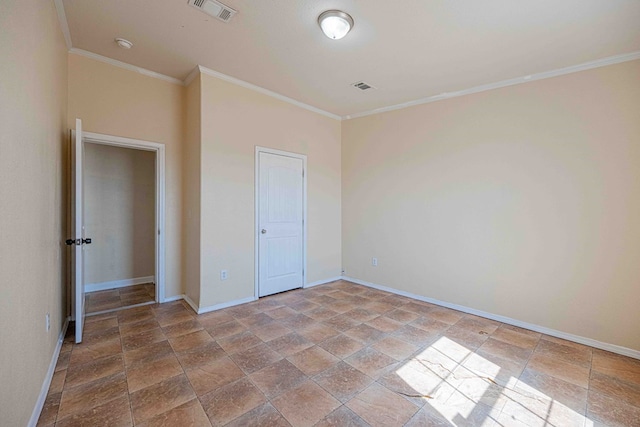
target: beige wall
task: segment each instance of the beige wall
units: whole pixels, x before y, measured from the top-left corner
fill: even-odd
[[[155,153],[151,152],[90,143],[85,145],[85,235],[92,238],[92,244],[85,247],[85,283],[92,284],[151,276],[155,274]]]
[[[21,2],[11,0],[0,2],[0,152],[0,285],[0,387],[0,424],[10,426],[25,426],[30,418],[47,372],[65,316],[66,306],[63,271],[63,265],[66,251],[61,238],[64,234],[63,210],[66,202],[63,181],[67,135],[66,124],[67,73],[66,48],[58,23],[53,2]],[[51,329],[45,330],[45,313],[51,313]]]
[[[201,271],[200,256],[201,250],[200,246],[201,218],[200,198],[201,182],[201,153],[200,149],[201,139],[201,87],[199,75],[186,87],[186,104],[185,115],[186,131],[183,158],[183,169],[184,173],[183,186],[183,230],[182,241],[184,265],[183,273],[184,293],[197,307],[200,302],[200,285]]]
[[[202,131],[201,164],[202,168],[201,215],[201,307],[207,307],[218,303],[254,296],[254,189],[255,145],[308,155],[308,246],[307,281],[312,282],[341,275],[340,169],[340,122],[303,109],[256,92],[203,74],[201,80]],[[229,277],[225,282],[220,281],[220,269],[228,269]]]
[[[343,217],[343,264],[348,276],[609,343],[640,350],[638,263],[640,246],[640,61],[631,62],[342,122]],[[371,256],[379,259],[379,267],[371,267]]]
[[[182,86],[174,84],[70,53],[68,57],[69,77],[68,113],[68,126],[73,127],[75,118],[81,118],[86,131],[156,142],[165,144],[166,150],[166,216],[165,221],[166,237],[166,297],[182,294],[182,257],[181,238],[182,216],[182,161],[184,90]]]

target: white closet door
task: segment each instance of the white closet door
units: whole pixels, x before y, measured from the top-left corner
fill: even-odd
[[[303,216],[304,202],[303,159],[261,152],[259,152],[259,189],[258,199],[259,225],[258,229],[259,251],[258,257],[259,297],[298,288],[303,286],[303,251],[304,247]]]

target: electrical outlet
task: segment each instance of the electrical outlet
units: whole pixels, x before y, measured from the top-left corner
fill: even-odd
[[[46,331],[50,331],[50,314],[48,313],[47,312],[45,317],[46,325]]]
[[[228,278],[228,274],[227,270],[221,270],[220,273],[220,280],[227,280]]]
[[[372,257],[372,266],[378,266],[378,259],[374,257],[373,259]]]

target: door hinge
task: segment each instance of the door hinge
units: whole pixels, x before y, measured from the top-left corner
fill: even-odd
[[[303,178],[305,176],[305,172],[303,168],[302,173]]]

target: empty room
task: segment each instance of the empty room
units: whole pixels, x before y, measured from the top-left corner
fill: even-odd
[[[640,426],[640,6],[638,0],[507,1],[249,0],[7,0],[0,2],[0,304],[0,426]]]

